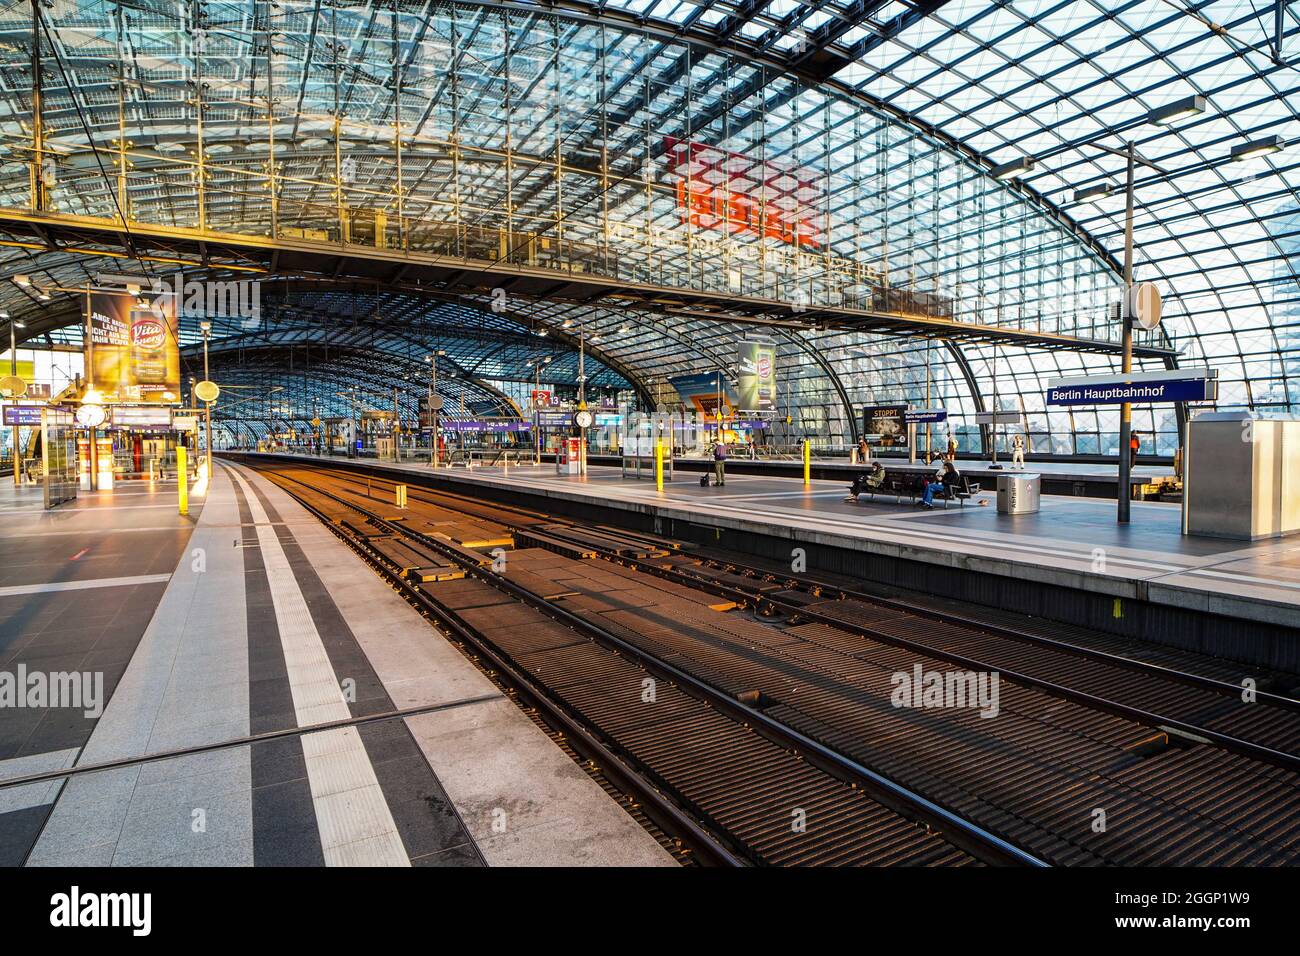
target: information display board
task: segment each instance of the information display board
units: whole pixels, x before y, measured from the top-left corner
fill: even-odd
[[[30,426],[39,427],[41,423],[41,414],[45,406],[29,405],[6,405],[3,411],[3,422],[5,426]]]
[[[178,326],[174,296],[168,292],[146,300],[127,294],[93,292],[88,295],[88,323],[90,336],[86,358],[90,381],[108,403],[159,404],[175,403],[180,393],[180,362],[177,336]]]
[[[114,428],[167,429],[171,428],[171,410],[164,407],[136,406],[115,406],[110,409],[110,419]]]
[[[573,424],[573,413],[565,410],[559,411],[540,411],[535,414],[538,426],[544,428],[567,428]]]
[[[441,422],[442,429],[451,432],[479,432],[496,434],[528,431],[530,427],[529,423],[517,420],[501,419],[446,419]]]

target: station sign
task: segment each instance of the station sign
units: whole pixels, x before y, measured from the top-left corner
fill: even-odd
[[[1129,403],[1146,404],[1188,401],[1196,402],[1217,400],[1218,394],[1217,369],[1199,368],[1199,369],[1093,376],[1049,380],[1045,403],[1056,406]]]
[[[905,420],[909,423],[932,423],[945,422],[947,419],[947,411],[943,408],[929,408],[927,409],[915,409],[907,411],[905,415]]]
[[[171,427],[177,431],[197,431],[197,416],[178,416],[173,417]]]

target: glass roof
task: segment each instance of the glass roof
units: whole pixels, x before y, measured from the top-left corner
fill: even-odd
[[[1245,0],[1211,2],[1052,0],[782,4],[609,1],[603,5],[687,28],[688,33],[762,52],[782,51],[800,72],[853,90],[998,163],[1032,156],[1036,166],[1020,181],[1069,216],[1118,259],[1124,244],[1123,159],[1100,147],[1122,149],[1129,140],[1161,170],[1139,166],[1135,184],[1135,278],[1161,284],[1169,323],[1185,353],[1181,363],[1216,365],[1225,379],[1220,402],[1295,412],[1300,397],[1300,147],[1233,163],[1232,147],[1277,135],[1283,144],[1300,142],[1300,4],[1283,4],[1280,34],[1273,3]],[[1141,122],[1148,112],[1194,95],[1206,97],[1205,112],[1168,126]],[[1076,203],[1075,192],[1105,183],[1116,185],[1111,197]],[[789,53],[801,40],[806,53]]]
[[[1075,202],[1075,191],[1122,182],[1124,160],[1113,153],[1131,140],[1145,161],[1136,168],[1136,279],[1157,281],[1165,296],[1165,332],[1182,365],[1213,364],[1222,374],[1221,403],[1292,412],[1300,405],[1300,148],[1232,162],[1234,147],[1276,136],[1279,146],[1300,138],[1300,5],[1291,5],[1275,38],[1271,14],[1248,3],[963,2],[743,3],[637,0],[585,4],[357,2],[205,3],[67,0],[48,9],[43,36],[46,147],[57,156],[51,201],[56,211],[148,223],[420,248],[447,258],[499,255],[512,263],[782,301],[807,327],[758,328],[698,313],[511,296],[518,346],[501,350],[471,335],[459,364],[486,383],[531,379],[529,335],[550,330],[558,354],[550,375],[575,373],[571,337],[581,334],[612,376],[654,392],[673,373],[733,368],[737,342],[748,334],[776,340],[789,413],[830,444],[853,439],[858,405],[904,399],[948,404],[956,431],[978,444],[973,412],[995,406],[1024,410],[1036,446],[1068,454],[1115,450],[1113,414],[1043,409],[1046,378],[1114,367],[1115,357],[827,331],[814,322],[819,307],[855,305],[1113,341],[1123,243],[1122,187],[1096,202]],[[411,311],[378,309],[354,288],[327,294],[286,291],[258,335],[283,347],[321,316],[373,314],[394,336],[353,344],[399,355],[432,347],[450,323],[483,329],[497,316],[488,296],[462,292],[431,326]],[[30,4],[0,4],[1,61],[15,82],[0,94],[0,207],[30,205]],[[54,291],[49,302],[6,283],[0,305],[43,329],[76,321],[76,288],[122,262],[12,244],[0,249],[0,276],[41,275]],[[1205,111],[1169,126],[1146,122],[1147,112],[1196,94],[1205,96]],[[1136,425],[1169,452],[1177,440],[1172,413],[1138,409]],[[991,168],[1028,157],[1034,165],[1012,180],[993,179]]]

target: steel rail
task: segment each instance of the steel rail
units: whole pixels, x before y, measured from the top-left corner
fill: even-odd
[[[798,616],[845,631],[867,635],[876,640],[973,669],[999,672],[1008,678],[1084,706],[1102,710],[1159,730],[1173,731],[1192,739],[1204,740],[1222,748],[1300,773],[1300,755],[1289,753],[1137,707],[1075,689],[1041,678],[955,653],[936,646],[872,629],[869,625],[844,621],[754,592],[745,591],[674,569],[662,568],[648,561],[627,557],[588,542],[577,542],[600,553],[602,557],[677,583],[687,584],[744,605],[767,606],[784,614]],[[1094,659],[1163,679],[1173,680],[1228,696],[1239,697],[1243,688],[1222,681],[1027,634],[928,609],[915,608],[907,602],[882,599],[793,575],[775,575],[798,585],[824,587],[839,594],[946,623],[975,628],[1012,639],[1022,639],[1066,653]],[[1300,701],[1258,690],[1256,700],[1286,709],[1300,709]],[[420,490],[483,508],[481,501],[424,486],[415,486]],[[493,502],[490,510],[512,512],[534,518],[551,516]],[[774,572],[720,559],[707,559],[758,575],[771,576]],[[557,520],[553,523],[581,530],[580,524]],[[528,528],[511,528],[526,533]]]
[[[759,607],[766,605],[784,614],[827,625],[846,632],[863,634],[875,640],[975,670],[994,671],[1015,682],[1035,687],[1057,697],[1132,720],[1155,729],[1172,730],[1193,739],[1201,739],[1231,751],[1300,773],[1300,755],[1279,751],[1266,746],[1062,685],[1052,681],[959,654],[934,645],[880,631],[867,624],[846,621],[811,610],[806,606],[791,604],[760,593],[746,591],[713,581],[605,550],[604,558],[677,583],[690,585],[741,604]],[[598,552],[603,551],[598,545],[585,545]]]
[[[435,602],[390,567],[382,555],[367,546],[359,537],[350,534],[300,495],[276,482],[306,510],[319,520],[379,572],[410,601],[458,639],[473,647],[513,688],[522,699],[541,713],[545,722],[562,732],[571,747],[596,765],[602,774],[638,799],[645,814],[668,835],[679,839],[697,853],[702,863],[718,866],[737,867],[746,864],[716,837],[709,833],[635,769],[606,746],[546,692],[545,688],[520,669],[492,643]],[[379,524],[382,520],[363,509],[336,496],[288,476],[276,474],[283,481],[293,481],[315,493],[330,498]]]
[[[452,560],[470,574],[544,613],[555,620],[632,659],[651,672],[677,684],[729,716],[748,725],[780,745],[794,750],[814,765],[840,779],[857,784],[881,804],[906,817],[920,821],[940,831],[950,843],[994,864],[1045,867],[1050,864],[939,804],[724,693],[691,674],[622,639],[582,617],[557,606],[488,569],[472,563],[454,547],[395,522],[388,521],[362,507],[293,477],[281,476],[366,516],[376,527],[411,540]],[[341,535],[343,530],[328,522]]]

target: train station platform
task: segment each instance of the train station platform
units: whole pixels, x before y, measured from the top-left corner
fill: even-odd
[[[672,856],[504,693],[301,506],[251,471],[222,463],[208,489],[194,489],[188,517],[177,515],[175,482],[123,484],[44,512],[39,489],[0,487],[6,560],[0,567],[0,674],[21,697],[0,710],[0,865],[433,865],[676,865]],[[38,697],[16,678],[44,677],[50,692]]]
[[[1171,503],[1135,502],[1129,526],[1116,524],[1114,502],[1044,494],[1039,514],[998,515],[993,494],[985,491],[972,501],[927,510],[889,496],[847,502],[845,481],[817,480],[806,490],[799,479],[729,473],[725,487],[700,487],[697,475],[682,471],[658,493],[650,480],[625,478],[619,469],[592,465],[587,476],[560,476],[551,464],[507,468],[439,469],[436,480],[441,485],[559,514],[597,515],[607,522],[789,562],[795,548],[803,549],[807,567],[1091,627],[1286,670],[1300,670],[1300,541],[1294,538],[1250,543],[1181,535],[1181,507]],[[432,480],[430,466],[302,456],[279,456],[410,477],[422,483]]]
[[[1067,496],[1116,499],[1119,485],[1118,465],[1107,462],[1030,461],[1026,462],[1025,471],[1041,474],[1042,493]],[[1177,489],[1175,472],[1171,465],[1140,463],[1131,470],[1131,491],[1134,500],[1141,500]],[[792,457],[781,459],[735,457],[728,461],[729,474],[802,479],[802,461]],[[1011,459],[1005,456],[997,464],[986,458],[959,458],[957,464],[970,479],[994,487],[998,475],[1011,472]],[[863,467],[844,458],[813,458],[810,469],[813,479],[850,481]],[[923,475],[933,473],[935,466],[920,461],[910,462],[905,456],[875,456],[890,475],[901,474]],[[673,465],[678,471],[701,473],[712,469],[712,461],[704,458],[677,457]],[[589,464],[619,468],[622,459],[610,454],[589,457]]]

